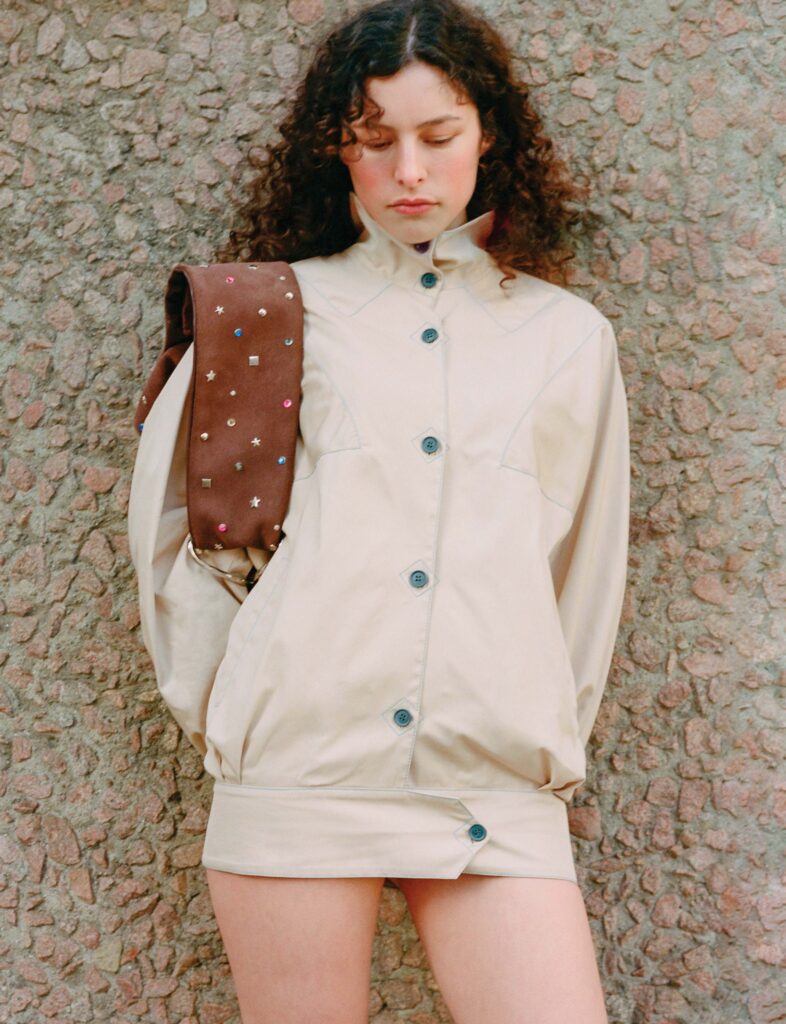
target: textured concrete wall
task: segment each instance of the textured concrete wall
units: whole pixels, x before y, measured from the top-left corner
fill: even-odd
[[[0,176],[2,395],[2,652],[0,806],[0,1022],[237,1022],[233,988],[199,860],[211,782],[162,706],[142,644],[124,520],[136,442],[131,418],[141,384],[161,345],[163,283],[173,261],[202,262],[225,237],[227,204],[249,147],[262,141],[315,29],[345,12],[316,0],[271,3],[133,1],[6,3],[0,9]],[[542,109],[558,144],[592,172],[605,225],[584,249],[572,286],[615,321],[630,404],[633,484],[629,588],[607,695],[589,748],[590,776],[571,813],[577,863],[592,922],[613,1024],[773,1024],[786,1016],[781,970],[786,960],[784,717],[778,702],[784,679],[784,424],[785,7],[776,1],[497,3],[484,2],[527,59]],[[370,1014],[376,1023],[449,1021],[399,891],[383,890]]]

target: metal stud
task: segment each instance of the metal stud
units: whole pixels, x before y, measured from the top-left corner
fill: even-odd
[[[239,471],[243,469],[245,465],[241,462],[236,462],[234,465],[235,470]]]
[[[201,482],[203,488],[210,488],[212,485],[212,479],[210,478],[202,478]]]
[[[263,317],[267,315],[267,311],[264,307],[260,307],[258,311],[258,314]]]
[[[231,397],[232,396],[235,396],[237,393],[235,389],[231,389],[229,393]]]
[[[252,270],[256,270],[257,268],[257,266],[253,264],[248,264],[248,269]]]
[[[282,280],[286,280],[286,275],[279,275],[279,279]]]
[[[235,418],[229,418],[227,421],[227,425],[232,426],[236,425],[236,422]]]
[[[147,403],[147,399],[146,395],[142,394],[141,399],[142,403],[146,405]]]
[[[202,432],[199,437],[203,440],[207,440],[209,436],[207,432]]]
[[[285,298],[289,300],[293,299],[294,295],[291,291],[287,291],[285,294]]]
[[[290,346],[294,343],[294,339],[290,337],[284,339],[284,345],[289,346]]]
[[[270,550],[276,550],[277,546],[277,544],[272,544],[268,546]]]
[[[249,365],[254,366],[259,365],[259,355],[249,355]]]
[[[255,508],[259,506],[260,502],[260,498],[258,496],[254,496],[249,502],[250,506],[251,507]]]
[[[211,370],[205,376],[208,381],[212,381],[215,377],[216,376],[215,371]]]
[[[259,446],[261,443],[261,439],[255,436],[250,443],[254,446]]]
[[[224,545],[219,542],[215,542],[213,546],[215,550],[222,549]]]
[[[224,307],[220,305],[215,308],[215,312],[220,315],[224,313]]]
[[[279,524],[275,524],[273,528],[277,531],[281,529],[281,525]]]

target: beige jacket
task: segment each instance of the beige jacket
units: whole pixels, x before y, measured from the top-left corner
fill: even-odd
[[[211,552],[215,564],[244,570],[265,563],[264,575],[251,593],[204,570],[186,553],[184,408],[193,364],[188,351],[148,414],[134,469],[128,517],[130,550],[138,578],[142,633],[164,701],[216,781],[202,864],[233,871],[284,876],[354,875],[450,877],[466,872],[576,878],[565,808],[585,777],[585,747],[596,717],[615,644],[626,578],[629,508],[629,440],[626,398],[612,325],[592,304],[564,289],[524,273],[506,286],[483,244],[493,221],[491,211],[441,233],[424,255],[389,235],[350,193],[351,210],[362,234],[344,253],[293,263],[305,304],[305,351],[295,479],[280,546],[274,553],[255,549]]]

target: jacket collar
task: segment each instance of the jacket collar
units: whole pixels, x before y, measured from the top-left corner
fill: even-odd
[[[437,270],[451,276],[476,276],[478,272],[488,272],[495,264],[485,251],[484,244],[493,227],[495,214],[490,210],[470,220],[466,220],[466,211],[462,214],[464,221],[442,231],[433,239],[427,251],[421,254],[412,244],[397,240],[370,215],[355,192],[349,191],[350,214],[361,233],[349,251],[390,278],[409,281],[427,269]]]
[[[346,249],[329,257],[312,257],[293,265],[300,270],[301,288],[311,287],[321,295],[321,299],[345,316],[354,316],[381,293],[394,286],[415,290],[427,302],[419,283],[421,274],[430,268],[445,272],[446,288],[460,289],[471,295],[489,317],[489,323],[505,332],[517,331],[546,310],[567,300],[571,295],[567,290],[520,271],[512,289],[500,289],[502,273],[482,245],[493,225],[494,213],[490,211],[443,231],[433,240],[428,252],[422,255],[412,246],[395,239],[369,215],[353,190],[349,194],[350,211],[361,232],[357,240]],[[309,265],[313,267],[314,275],[305,273]]]

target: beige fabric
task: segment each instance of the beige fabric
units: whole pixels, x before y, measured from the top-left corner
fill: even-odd
[[[202,864],[230,871],[285,876],[457,877],[461,872],[576,878],[566,808],[585,776],[585,746],[597,715],[616,639],[626,577],[629,506],[629,444],[627,404],[612,325],[589,301],[522,272],[502,291],[496,266],[482,247],[494,217],[491,211],[443,232],[425,255],[387,235],[351,193],[349,202],[362,235],[343,253],[293,263],[306,310],[303,389],[293,491],[279,549],[212,552],[215,563],[240,569],[267,564],[252,594],[205,571],[186,553],[184,408],[193,364],[184,356],[151,410],[141,436],[130,496],[128,540],[138,576],[142,632],[164,700],[216,781]],[[438,439],[435,452],[420,444],[426,436]],[[437,276],[434,288],[422,282],[427,271]]]

